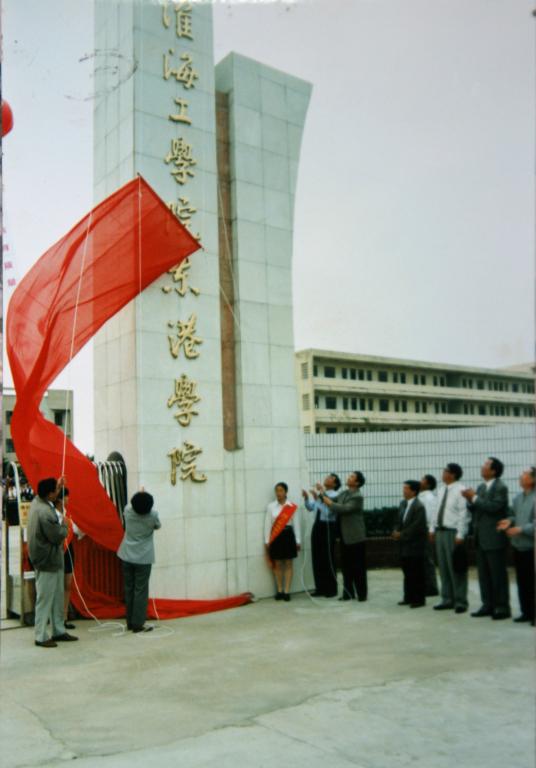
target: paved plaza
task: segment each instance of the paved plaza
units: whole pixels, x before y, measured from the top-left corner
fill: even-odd
[[[283,766],[315,768],[385,768],[411,766],[431,768],[534,768],[534,632],[529,626],[432,611],[433,599],[424,610],[399,607],[401,577],[396,569],[370,572],[370,601],[363,603],[308,598],[305,594],[295,595],[289,604],[266,599],[240,609],[168,622],[152,634],[114,636],[118,628],[96,632],[93,621],[76,622],[80,641],[53,649],[35,648],[32,629],[6,629],[0,634],[2,657],[2,768],[61,766],[75,758],[78,768],[139,768],[152,764],[164,768],[208,766]],[[470,601],[473,609],[479,605],[476,578],[472,572]],[[512,584],[513,606],[518,608]]]

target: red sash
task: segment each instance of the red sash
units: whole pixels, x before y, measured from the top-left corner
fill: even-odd
[[[297,509],[297,505],[291,502],[287,502],[282,508],[272,526],[269,545],[277,538],[289,522]]]

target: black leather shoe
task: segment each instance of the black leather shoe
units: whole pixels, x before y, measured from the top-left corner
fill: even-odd
[[[457,606],[455,609],[455,613],[457,614],[461,614],[467,612],[467,607],[461,606]]]
[[[322,595],[325,598],[332,598],[337,596],[337,592],[333,592],[335,593],[326,593]]]
[[[289,602],[291,599],[291,595],[288,593],[283,593],[282,598],[285,602]]]
[[[139,627],[133,627],[132,631],[134,632],[132,633],[141,633],[141,632],[145,633],[153,631],[153,627],[144,625],[145,626]]]
[[[495,620],[503,620],[511,618],[511,612],[509,611],[495,611],[492,615],[492,619]]]
[[[76,628],[74,624],[70,622],[64,622],[64,625],[66,629],[74,629]]]
[[[35,641],[35,646],[48,648],[57,647],[57,643],[52,639],[47,639],[49,640],[41,641]]]
[[[52,640],[56,642],[69,642],[78,641],[79,638],[75,636],[65,633],[63,634],[58,636],[54,636],[53,635]]]
[[[425,602],[419,602],[415,603],[411,603],[410,606],[411,609],[422,607],[426,606],[425,605]]]
[[[433,607],[435,611],[436,610],[451,610],[455,607],[451,604],[449,604],[441,603]]]
[[[524,616],[523,614],[518,617],[514,619],[513,620],[514,623],[523,623],[527,622],[527,623],[531,621],[531,619],[525,615]]]
[[[485,607],[481,607],[480,609],[476,611],[471,613],[471,617],[481,617],[490,616],[492,615],[492,611],[484,608]]]
[[[274,599],[277,601],[279,601],[283,599],[283,593],[281,592],[276,592]]]
[[[339,601],[348,601],[354,599],[350,596],[345,594],[339,598],[338,597]]]

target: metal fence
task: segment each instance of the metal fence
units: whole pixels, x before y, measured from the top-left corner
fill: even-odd
[[[486,457],[494,456],[503,461],[505,468],[503,479],[509,487],[511,497],[519,491],[518,478],[522,469],[536,463],[536,425],[508,423],[500,426],[474,428],[304,435],[306,457],[308,462],[311,484],[331,472],[336,472],[344,483],[347,474],[355,470],[361,470],[367,479],[364,489],[365,509],[370,510],[398,505],[401,498],[402,483],[408,479],[419,479],[425,474],[433,474],[440,483],[443,466],[450,461],[460,464],[464,470],[463,483],[474,488],[481,481],[480,468]]]

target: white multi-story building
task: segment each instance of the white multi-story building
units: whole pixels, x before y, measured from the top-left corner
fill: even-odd
[[[50,389],[46,392],[40,406],[43,416],[66,432],[68,438],[72,441],[73,435],[72,419],[73,405],[73,390]],[[11,434],[11,419],[15,405],[16,397],[14,390],[6,388],[3,393],[2,406],[2,445],[4,461],[17,461],[15,448]]]
[[[323,350],[310,349],[296,352],[296,374],[299,392],[302,430],[306,433],[331,433],[382,430],[496,425],[510,421],[529,422],[534,420],[534,374],[530,365],[506,369],[474,368],[402,359],[341,353]]]

